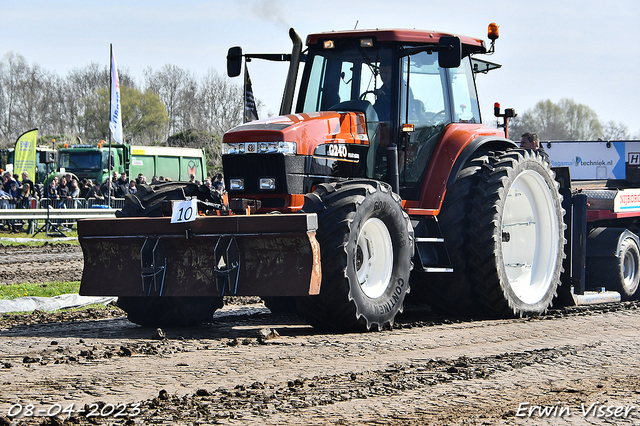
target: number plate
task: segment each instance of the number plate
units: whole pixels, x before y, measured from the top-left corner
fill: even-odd
[[[197,198],[192,199],[173,203],[173,209],[172,214],[171,223],[178,223],[195,221],[198,212],[197,207]]]

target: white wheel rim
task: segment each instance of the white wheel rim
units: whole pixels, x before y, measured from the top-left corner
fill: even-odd
[[[363,225],[358,236],[355,260],[355,264],[358,281],[363,292],[366,296],[372,299],[376,299],[384,294],[389,284],[393,267],[393,255],[391,238],[388,230],[386,226],[380,219],[374,218],[370,218]]]
[[[637,261],[635,256],[631,251],[626,251],[624,256],[623,263],[623,276],[624,284],[625,288],[632,291],[633,289],[637,271]]]
[[[542,300],[551,285],[558,257],[558,239],[560,226],[552,193],[541,174],[531,171],[525,171],[518,176],[509,190],[503,213],[502,230],[502,247],[503,262],[511,289],[520,300],[527,304],[534,304]]]

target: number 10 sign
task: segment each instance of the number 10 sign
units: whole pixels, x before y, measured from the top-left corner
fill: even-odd
[[[196,220],[198,210],[197,209],[197,198],[192,198],[191,200],[187,200],[173,203],[173,209],[172,214],[171,223],[178,223],[194,221]]]

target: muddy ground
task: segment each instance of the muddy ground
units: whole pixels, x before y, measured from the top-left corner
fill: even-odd
[[[35,247],[5,245],[0,242],[0,284],[31,283],[58,281],[80,281],[83,265],[83,256],[80,246],[61,243],[51,244]]]
[[[555,310],[539,318],[477,321],[434,317],[423,307],[408,307],[392,330],[365,334],[326,334],[308,326],[295,316],[273,315],[256,300],[229,299],[211,323],[192,329],[149,329],[130,324],[118,309],[0,316],[0,425],[66,424],[257,425],[441,425],[640,424],[640,304],[633,302],[587,308],[581,307]],[[59,265],[51,262],[52,276]]]

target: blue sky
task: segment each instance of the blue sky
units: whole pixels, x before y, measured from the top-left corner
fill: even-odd
[[[569,98],[592,107],[604,123],[611,120],[626,124],[631,135],[640,135],[640,4],[630,0],[608,2],[540,0],[534,2],[517,0],[506,2],[404,0],[400,2],[369,0],[336,1],[276,0],[211,1],[183,0],[178,1],[0,0],[0,56],[12,51],[25,57],[27,61],[63,76],[70,70],[95,62],[108,65],[110,42],[118,64],[142,83],[142,71],[149,66],[156,70],[167,64],[176,65],[202,77],[210,67],[222,74],[226,72],[225,58],[228,47],[239,45],[247,52],[289,52],[292,47],[286,31],[293,26],[303,38],[310,33],[357,28],[417,28],[451,32],[486,39],[486,27],[491,22],[499,23],[501,37],[497,42],[496,53],[486,59],[503,64],[503,68],[478,77],[478,88],[484,122],[493,122],[492,108],[494,101],[522,113],[541,100]],[[285,65],[252,61],[250,69],[255,94],[265,105],[263,114],[278,112],[286,71]]]

